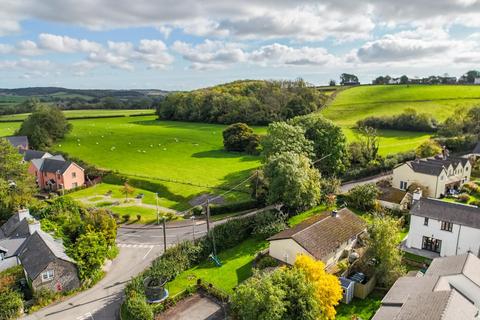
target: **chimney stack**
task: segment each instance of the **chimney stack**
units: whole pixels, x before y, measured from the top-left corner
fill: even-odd
[[[22,220],[27,218],[31,218],[30,213],[29,215],[29,210],[27,209],[22,209],[18,210],[18,215],[19,221],[23,221]]]
[[[412,199],[412,203],[414,203],[418,201],[422,198],[422,190],[419,188],[417,188],[413,193]]]
[[[331,215],[333,217],[337,217],[338,213],[338,211],[336,210],[332,210]]]
[[[31,221],[30,219],[28,226],[30,236],[31,235],[37,231],[40,231],[41,229],[40,222],[38,220],[34,219],[32,219]]]

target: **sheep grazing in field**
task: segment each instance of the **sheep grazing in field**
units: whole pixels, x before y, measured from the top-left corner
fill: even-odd
[[[168,149],[164,148],[163,147],[163,151],[166,151]]]
[[[151,148],[153,148],[153,145],[150,145]]]

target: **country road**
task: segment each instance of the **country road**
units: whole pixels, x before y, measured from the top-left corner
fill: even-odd
[[[163,229],[158,226],[143,226],[139,227],[129,226],[120,226],[117,233],[117,244],[120,251],[119,255],[109,267],[109,270],[104,278],[92,288],[71,297],[63,301],[40,310],[23,318],[29,320],[38,320],[42,319],[55,320],[108,320],[117,319],[125,285],[130,279],[143,271],[150,265],[152,261],[163,253]],[[193,229],[195,228],[195,238],[206,234],[207,226],[204,220],[195,221],[195,227],[191,221],[186,221],[184,226],[166,227],[167,247],[180,241],[194,238]],[[247,213],[238,217],[253,215],[259,212],[273,208],[273,206]],[[230,219],[213,222],[210,225],[216,225],[224,223]]]

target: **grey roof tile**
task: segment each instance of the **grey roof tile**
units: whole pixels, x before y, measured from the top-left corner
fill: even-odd
[[[45,172],[56,173],[57,171],[61,173],[64,173],[72,163],[71,161],[67,161],[48,158],[47,158],[45,159],[44,159],[40,169],[40,171]]]
[[[480,228],[480,208],[473,206],[448,202],[440,200],[428,198],[422,198],[414,203],[410,211],[412,215],[420,216],[438,220],[450,222],[475,228]]]
[[[11,143],[13,146],[17,148],[21,146],[28,146],[28,138],[25,136],[8,136],[4,138]]]

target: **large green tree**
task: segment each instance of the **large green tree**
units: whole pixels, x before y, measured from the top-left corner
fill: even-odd
[[[402,263],[402,252],[399,247],[400,222],[391,216],[385,215],[386,216],[375,215],[371,221],[368,230],[368,237],[367,242],[369,250],[369,255],[377,261],[377,263],[375,267],[378,280],[382,285],[390,286],[401,276],[405,274],[406,270]]]
[[[32,201],[32,197],[36,189],[34,178],[28,173],[27,169],[28,165],[22,162],[22,157],[18,152],[6,139],[0,138],[0,220],[8,217],[14,211],[21,207],[25,207]]]
[[[278,203],[282,203],[293,212],[310,208],[318,204],[321,196],[320,183],[320,174],[317,169],[313,167],[309,158],[302,154],[298,154],[293,152],[283,152],[269,157],[264,168],[264,174],[269,183],[267,202],[271,204]]]
[[[75,259],[78,267],[79,275],[82,280],[93,279],[97,278],[101,268],[107,256],[108,249],[106,240],[102,233],[96,232],[88,232],[81,235],[77,240],[74,246],[68,252],[71,257]]]
[[[323,319],[319,303],[317,299],[315,286],[307,278],[304,272],[298,268],[281,268],[272,273],[262,274],[257,274],[238,286],[231,298],[233,311],[238,318],[242,320],[276,320],[285,319],[290,320],[303,319],[308,320]]]
[[[37,149],[44,149],[49,147],[56,141],[62,138],[71,130],[72,126],[66,119],[61,110],[53,106],[41,105],[37,105],[31,115],[30,115],[25,119],[17,133],[19,135],[23,135],[27,136],[31,147]]]
[[[315,165],[324,176],[335,176],[345,171],[348,160],[347,153],[347,141],[342,129],[331,121],[325,118],[320,113],[297,117],[291,120],[291,124],[302,127],[305,131],[305,137],[309,140],[313,142],[315,157]]]
[[[259,137],[254,132],[247,124],[243,123],[236,123],[227,127],[223,132],[223,142],[224,146],[227,151],[235,151],[242,152],[255,153],[259,146]]]
[[[266,136],[262,139],[261,144],[263,149],[262,154],[267,160],[270,156],[284,152],[291,152],[297,154],[302,154],[308,157],[313,156],[313,142],[305,138],[305,131],[302,127],[289,124],[282,122],[276,122],[268,125]]]

